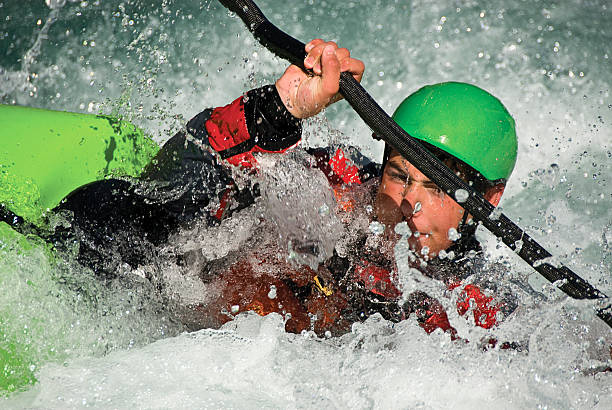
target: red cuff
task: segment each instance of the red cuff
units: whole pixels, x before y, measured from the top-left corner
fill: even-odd
[[[243,97],[241,96],[228,105],[214,109],[209,119],[205,122],[205,126],[208,136],[209,145],[217,152],[221,154],[230,164],[247,168],[253,168],[258,164],[253,154],[255,152],[278,153],[282,153],[298,143],[285,147],[277,151],[271,151],[263,149],[253,144],[235,148],[239,145],[244,143],[252,138],[248,130],[245,114],[245,110]],[[232,149],[236,152],[234,155],[224,152]],[[244,149],[247,152],[239,152]]]
[[[204,124],[209,138],[209,143],[215,151],[220,152],[231,148],[250,139],[251,137],[248,131],[244,111],[243,97],[241,96],[226,106],[215,108],[212,113],[209,120]]]

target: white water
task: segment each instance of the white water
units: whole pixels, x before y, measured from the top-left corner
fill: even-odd
[[[97,297],[96,303],[80,304],[77,292],[52,280],[44,254],[3,261],[2,301],[15,312],[14,328],[33,322],[47,324],[29,334],[41,360],[34,371],[39,382],[27,391],[13,395],[1,404],[13,408],[58,408],[96,406],[107,408],[305,407],[408,408],[612,408],[612,373],[584,375],[588,368],[611,364],[605,350],[612,341],[612,331],[593,316],[588,304],[567,300],[484,232],[480,234],[493,256],[509,259],[517,280],[544,292],[550,299],[537,305],[528,297],[516,315],[491,332],[501,340],[529,340],[529,353],[481,350],[476,346],[485,333],[450,315],[467,344],[451,343],[444,334],[427,335],[411,320],[395,325],[373,318],[342,338],[321,340],[309,335],[285,334],[280,316],[244,316],[220,330],[177,335],[182,329],[154,308],[136,310],[136,316],[124,312],[149,301],[137,284],[106,292],[85,276],[82,280]],[[612,188],[610,71],[610,10],[605,1],[529,2],[476,1],[414,2],[354,1],[341,3],[302,0],[291,3],[270,0],[257,3],[275,24],[304,41],[319,36],[336,40],[366,62],[365,87],[389,113],[403,98],[422,85],[449,80],[473,82],[498,96],[517,120],[519,139],[519,161],[501,204],[505,212],[564,263],[606,293],[611,294]],[[0,14],[12,17],[0,26],[9,36],[0,45],[17,44],[0,63],[0,100],[6,102],[65,110],[122,113],[152,132],[161,143],[187,119],[205,107],[226,104],[248,88],[273,81],[286,65],[258,46],[236,18],[231,17],[215,2],[169,2],[153,7],[127,2],[70,2],[58,9],[38,52],[35,42],[50,10],[41,0],[41,7],[31,12],[5,1]],[[380,155],[382,148],[369,138],[369,129],[341,102],[308,125],[304,145],[319,145],[337,141],[356,144],[368,155]],[[21,285],[26,278],[41,285],[37,288]],[[33,55],[26,67],[16,59]],[[48,349],[60,350],[61,354],[46,354]]]

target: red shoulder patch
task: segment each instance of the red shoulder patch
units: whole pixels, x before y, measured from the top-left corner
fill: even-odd
[[[209,142],[212,148],[218,152],[224,151],[250,139],[250,135],[247,128],[242,97],[240,97],[224,107],[218,107],[214,109],[209,120],[204,124],[209,137]]]
[[[358,171],[358,167],[349,159],[345,156],[344,152],[340,149],[338,149],[333,157],[329,160],[329,164],[334,173],[341,178],[344,183],[349,184],[355,183],[357,184],[361,184],[361,182]]]

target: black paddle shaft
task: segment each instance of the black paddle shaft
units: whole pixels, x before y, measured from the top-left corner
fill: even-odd
[[[553,266],[550,262],[552,255],[503,214],[491,217],[494,206],[433,155],[389,117],[377,103],[349,73],[343,72],[340,78],[340,93],[377,136],[386,141],[404,157],[443,190],[457,199],[459,189],[464,191],[462,196],[468,195],[466,200],[458,203],[537,271],[569,296],[576,299],[608,299],[605,295],[565,266]],[[288,35],[269,22],[258,7],[250,0],[219,0],[224,6],[238,15],[261,44],[278,56],[305,70],[303,62],[306,55],[305,44]],[[605,307],[598,309],[596,314],[612,328],[612,306],[605,300]]]

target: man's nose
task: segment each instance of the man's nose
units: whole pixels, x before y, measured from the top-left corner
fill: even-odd
[[[422,187],[412,186],[407,188],[404,192],[400,206],[400,208],[405,218],[412,218],[416,214],[421,211],[421,203],[427,198],[424,198],[424,191]]]
[[[405,218],[407,219],[412,217],[414,213],[414,206],[404,197],[400,205],[400,209]]]

